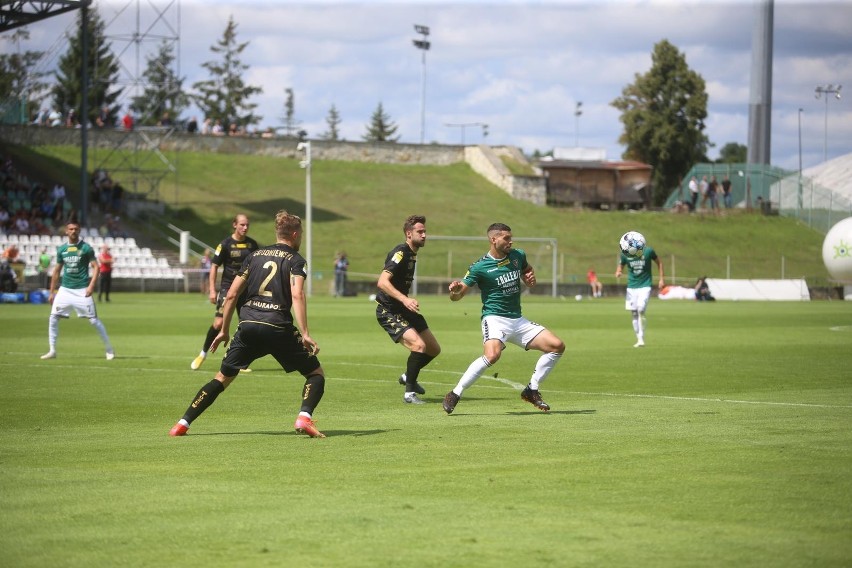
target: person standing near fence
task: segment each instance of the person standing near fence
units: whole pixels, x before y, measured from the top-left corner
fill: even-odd
[[[103,245],[100,253],[98,257],[100,275],[99,276],[99,286],[98,301],[100,302],[105,294],[106,302],[110,302],[110,298],[112,274],[114,259],[107,245]]]
[[[242,214],[237,214],[232,221],[233,230],[232,234],[219,243],[214,253],[208,280],[209,301],[216,306],[213,323],[208,330],[202,349],[191,363],[191,369],[196,370],[201,367],[214,340],[222,328],[224,302],[232,283],[244,260],[260,247],[255,240],[247,236],[250,224],[248,216]],[[222,266],[222,275],[219,287],[215,286],[219,266]],[[238,298],[236,307],[237,313],[242,305],[243,298]]]
[[[731,182],[728,175],[725,175],[723,181],[721,182],[721,186],[723,194],[723,201],[725,208],[731,208],[732,206]]]
[[[340,297],[345,296],[346,292],[347,275],[349,263],[345,251],[340,251],[335,258],[334,264],[335,286],[335,296]]]

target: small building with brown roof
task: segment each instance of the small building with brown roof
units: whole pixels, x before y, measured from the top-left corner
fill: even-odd
[[[650,207],[652,194],[651,188],[652,166],[636,161],[581,160],[573,159],[543,159],[537,164],[546,179],[546,197],[547,205],[558,207],[568,206],[601,209],[637,209]]]

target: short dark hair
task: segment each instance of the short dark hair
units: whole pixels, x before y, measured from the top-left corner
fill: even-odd
[[[403,226],[403,230],[404,234],[413,229],[416,224],[421,223],[425,225],[426,221],[426,217],[421,215],[410,215],[405,221]]]
[[[488,228],[486,234],[490,236],[494,232],[511,232],[511,228],[507,225],[503,223],[492,223]]]

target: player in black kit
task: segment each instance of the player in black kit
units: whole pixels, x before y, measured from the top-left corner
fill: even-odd
[[[259,248],[258,242],[247,236],[250,224],[247,216],[239,213],[233,220],[233,233],[219,244],[212,259],[212,264],[209,274],[209,301],[216,306],[213,322],[207,333],[202,350],[191,363],[191,369],[196,370],[201,367],[206,358],[213,340],[222,328],[224,300],[237,272],[241,267],[245,259],[253,252]],[[220,265],[222,269],[221,282],[217,290],[216,284],[217,272]],[[240,303],[235,307],[239,313]]]
[[[406,370],[399,378],[399,383],[405,385],[404,403],[423,404],[417,394],[425,394],[425,389],[418,383],[419,371],[440,354],[440,347],[436,339],[429,329],[425,318],[420,314],[418,301],[408,296],[414,277],[417,251],[425,245],[426,237],[425,216],[412,215],[407,218],[403,226],[406,241],[388,252],[383,270],[379,277],[376,299],[378,305],[376,311],[377,320],[394,342],[401,343],[411,352],[407,361]]]
[[[307,318],[307,302],[303,285],[307,277],[306,261],[298,252],[302,238],[302,225],[299,217],[282,210],[276,214],[276,244],[257,250],[246,260],[227,293],[224,306],[222,327],[209,348],[214,352],[219,345],[227,345],[229,338],[229,328],[239,297],[245,293],[245,300],[239,313],[239,325],[215,378],[201,388],[181,419],[170,431],[170,436],[184,436],[193,420],[206,410],[244,368],[260,357],[271,354],[286,372],[299,371],[305,378],[300,411],[294,426],[297,432],[305,433],[312,437],[326,437],[315,426],[312,416],[324,393],[324,372],[317,358],[319,347],[309,334]]]

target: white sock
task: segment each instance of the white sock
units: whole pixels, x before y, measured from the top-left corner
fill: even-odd
[[[59,317],[52,315],[49,318],[49,351],[54,352],[58,337],[59,327]]]
[[[309,419],[311,418],[311,414],[307,412],[303,411],[300,411],[298,416],[302,416],[307,418]]]
[[[543,353],[538,360],[533,374],[529,383],[529,387],[534,390],[539,390],[539,383],[545,380],[558,362],[562,355],[561,353],[549,352],[551,353]]]
[[[182,425],[188,428],[191,425],[185,419],[181,418],[178,422]]]
[[[91,318],[90,322],[97,330],[101,338],[105,345],[107,352],[113,352],[113,349],[106,331],[105,327],[101,321],[97,318]]]
[[[203,350],[201,351],[200,352],[200,356],[206,358],[207,352]]]
[[[485,356],[481,356],[472,362],[460,379],[457,385],[452,391],[459,396],[476,381],[487,368],[491,366]]]

